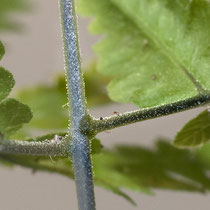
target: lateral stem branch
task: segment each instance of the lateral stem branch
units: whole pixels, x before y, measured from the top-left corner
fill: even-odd
[[[36,156],[58,156],[63,157],[68,155],[68,150],[67,146],[68,142],[66,140],[64,136],[63,140],[60,136],[59,140],[60,139],[58,142],[57,138],[49,140],[41,141],[30,141],[12,140],[8,140],[0,136],[0,153],[15,154],[29,155]]]
[[[93,119],[91,127],[90,132],[99,133],[108,130],[123,126],[137,122],[138,122],[155,118],[164,116],[194,108],[202,106],[210,103],[210,94],[202,94],[186,100],[182,100],[177,102],[165,105],[158,106],[151,108],[147,108],[116,115],[108,117],[106,117],[102,119]]]

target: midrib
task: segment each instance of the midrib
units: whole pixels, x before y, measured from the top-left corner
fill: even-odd
[[[188,70],[188,68],[181,63],[180,63],[176,57],[166,45],[160,40],[153,35],[153,32],[144,25],[143,22],[139,21],[140,24],[137,23],[130,14],[119,5],[112,0],[109,1],[121,12],[135,25],[136,25],[139,30],[157,47],[159,48],[163,55],[169,59],[177,68],[181,69],[193,84],[196,88],[199,94],[207,93],[206,92],[206,91],[202,86],[194,77]]]

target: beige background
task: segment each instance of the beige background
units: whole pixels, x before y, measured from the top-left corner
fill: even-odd
[[[58,12],[58,5],[56,0],[34,0],[35,8],[32,13],[16,16],[25,24],[25,31],[17,34],[1,34],[0,39],[6,44],[7,52],[1,64],[12,72],[16,80],[16,88],[27,85],[31,85],[35,83],[42,83],[46,81],[50,82],[55,72],[63,69],[63,62],[60,23]],[[77,209],[77,203],[74,182],[62,176],[43,173],[39,173],[32,175],[31,171],[20,168],[12,170],[0,167],[0,208],[6,210],[58,210]],[[210,196],[197,194],[155,190],[156,196],[147,196],[139,193],[127,192],[137,201],[138,207],[131,206],[127,201],[100,188],[96,187],[96,201],[98,210],[115,210],[119,209],[124,210],[133,210],[137,209],[148,210],[208,210],[210,207]],[[105,146],[110,147],[114,144],[121,143],[143,144],[149,147],[153,144],[154,138],[158,136],[173,137],[177,131],[181,128],[184,123],[201,111],[197,109],[190,111],[181,113],[167,117],[148,121],[141,123],[114,130],[110,133],[104,133],[99,136]],[[96,38],[87,34],[87,20],[80,18],[79,20],[80,40],[83,64],[86,64],[94,55],[90,49]],[[134,106],[115,105],[97,108],[90,111],[96,116],[103,116],[112,114],[116,110],[120,112],[134,109]]]

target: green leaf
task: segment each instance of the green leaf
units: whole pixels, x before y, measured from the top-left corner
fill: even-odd
[[[156,142],[156,148],[151,150],[138,146],[127,146],[129,145],[118,146],[111,150],[106,150],[105,152],[93,157],[95,177],[106,181],[116,187],[129,189],[142,192],[151,193],[150,188],[178,190],[183,190],[199,192],[203,192],[210,189],[209,179],[205,172],[207,168],[196,156],[194,153],[186,150],[179,150],[171,146],[165,141],[161,140]]]
[[[31,119],[32,118],[32,114],[29,107],[26,105],[25,105],[14,99],[6,99],[0,103],[0,133],[1,133],[7,136],[11,136],[13,134],[19,129],[21,128],[24,123],[28,123]]]
[[[29,124],[24,127],[24,132],[28,133],[28,130],[33,129],[53,129],[53,132],[67,131],[69,115],[68,112],[66,89],[66,84],[64,75],[60,75],[55,81],[52,85],[43,85],[25,89],[19,91],[18,96],[19,99],[30,106],[33,112],[33,118]],[[88,68],[84,70],[84,74],[85,86],[86,90],[87,102],[89,106],[100,105],[111,102],[110,101],[105,90],[105,85],[108,83],[109,79],[97,73],[95,68],[95,64],[91,64]]]
[[[82,14],[95,17],[91,27],[92,32],[105,35],[105,38],[95,46],[95,50],[99,56],[99,60],[98,67],[99,71],[105,75],[112,77],[112,80],[108,87],[109,96],[115,101],[129,103],[133,103],[141,107],[150,107],[174,102],[190,98],[206,91],[209,93],[210,87],[210,61],[209,57],[210,53],[210,5],[208,0],[179,0],[175,1],[171,0],[163,0],[159,1],[155,0],[106,0],[102,1],[98,0],[78,0],[79,10]]]
[[[198,146],[202,145],[206,143],[210,140],[210,114],[208,110],[206,110],[200,114],[195,118],[187,123],[178,133],[175,138],[174,143],[175,146],[182,147],[189,147]]]
[[[205,157],[210,154],[210,147],[205,147],[198,151],[180,150],[175,148],[168,143],[168,140],[157,140],[156,146],[152,149],[147,149],[138,145],[134,146],[123,145],[119,145],[110,150],[103,150],[103,152],[92,156],[93,163],[94,179],[96,184],[109,190],[125,198],[130,202],[134,203],[130,197],[122,191],[123,188],[146,193],[150,195],[153,188],[160,189],[180,190],[203,193],[210,190],[210,181],[206,171],[210,169],[210,159]],[[50,158],[44,157],[35,157],[15,155],[0,154],[0,160],[4,162],[30,168],[36,171],[42,170],[54,173],[58,173],[73,179],[73,171],[71,163],[67,158],[53,158],[53,162]]]
[[[15,82],[11,73],[4,69],[5,68],[0,67],[0,101],[6,98],[9,94],[15,83]]]

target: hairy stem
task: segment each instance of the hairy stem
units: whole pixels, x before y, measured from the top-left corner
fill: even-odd
[[[60,139],[58,142],[57,138],[55,139],[48,140],[42,141],[26,141],[10,140],[4,139],[1,135],[0,138],[0,152],[2,153],[15,154],[20,154],[38,156],[67,156],[66,142],[65,139]]]
[[[72,143],[69,149],[72,158],[74,171],[77,190],[78,200],[80,210],[95,210],[95,204],[92,173],[92,168],[90,156],[89,141],[87,136],[82,132],[81,128],[81,124],[85,125],[88,124],[88,116],[86,106],[83,76],[81,71],[80,58],[77,29],[74,0],[61,0],[61,11],[63,30],[64,49],[65,57],[68,96],[69,100],[70,122],[69,131],[72,137]]]
[[[102,119],[94,119],[93,122],[91,126],[91,131],[97,133],[108,130],[118,127],[142,121],[159,117],[164,116],[171,114],[176,113],[204,105],[210,103],[210,94],[202,94],[190,99],[184,100],[169,104],[155,107],[153,108],[148,108],[134,111],[109,117],[106,117]]]

